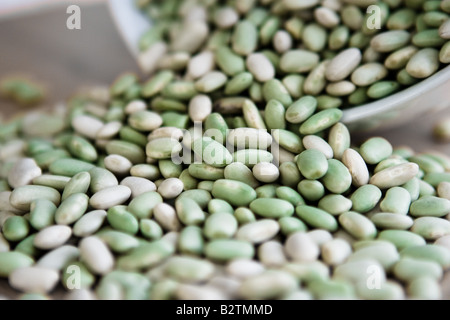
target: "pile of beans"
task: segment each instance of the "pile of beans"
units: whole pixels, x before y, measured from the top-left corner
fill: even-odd
[[[377,2],[369,0],[197,1],[137,1],[152,18],[155,26],[142,37],[140,63],[150,75],[142,82],[136,74],[124,73],[108,88],[91,88],[72,97],[65,107],[49,113],[32,112],[0,125],[0,274],[27,299],[47,298],[59,284],[66,289],[68,299],[438,299],[442,298],[441,279],[450,262],[450,158],[437,152],[416,154],[410,147],[394,148],[384,137],[372,137],[359,146],[352,145],[350,133],[340,121],[341,107],[383,97],[437,71],[449,58],[448,39],[450,1],[393,0]],[[366,29],[365,7],[376,3],[382,11],[381,29]]]

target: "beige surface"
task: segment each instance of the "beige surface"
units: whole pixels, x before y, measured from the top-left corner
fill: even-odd
[[[6,74],[19,72],[32,74],[44,81],[51,90],[51,101],[60,101],[65,99],[78,87],[89,84],[110,84],[122,71],[137,71],[137,67],[115,30],[107,8],[103,5],[88,6],[82,6],[82,29],[70,31],[66,27],[67,15],[65,11],[66,7],[55,8],[48,12],[33,16],[22,17],[0,22],[0,78]],[[431,149],[437,149],[450,155],[450,144],[434,144],[430,136],[432,125],[436,120],[446,115],[450,116],[450,110],[436,114],[431,114],[405,126],[387,131],[373,133],[387,138],[395,145],[408,144],[417,151],[423,151]],[[13,114],[17,109],[10,104],[0,99],[0,115]],[[0,281],[0,295],[16,296],[15,292],[8,288],[5,281]],[[370,135],[353,135],[354,142],[362,141]],[[446,285],[445,296],[450,298],[450,286]]]

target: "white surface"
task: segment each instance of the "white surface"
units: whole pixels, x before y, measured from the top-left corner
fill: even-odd
[[[136,8],[133,0],[109,0],[109,7],[117,27],[128,48],[135,58],[137,58],[139,51],[138,45],[140,37],[150,28],[151,24],[148,19]]]

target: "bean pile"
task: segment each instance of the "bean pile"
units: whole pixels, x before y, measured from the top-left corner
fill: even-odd
[[[400,0],[283,0],[279,1],[269,0],[219,1],[214,0],[164,1],[152,1],[142,0],[137,3],[155,24],[140,40],[141,53],[140,60],[142,69],[150,73],[160,70],[166,71],[165,82],[182,90],[185,98],[199,93],[212,93],[218,98],[244,94],[257,103],[268,102],[277,90],[285,93],[278,101],[286,107],[303,95],[317,96],[319,110],[339,107],[344,108],[359,105],[385,97],[430,76],[450,62],[450,6],[448,1]],[[157,92],[150,83],[141,90],[144,98],[154,98]],[[167,69],[182,77],[174,79],[168,76]],[[167,91],[162,96],[179,98]]]
[[[383,80],[401,73],[405,79],[428,77],[439,68],[438,56],[448,59],[447,32],[450,1],[393,0],[377,2],[369,0],[323,1],[312,0],[254,1],[142,1],[138,2],[156,24],[140,41],[143,51],[139,62],[151,75],[142,82],[136,74],[124,73],[108,88],[90,88],[72,97],[65,107],[47,113],[32,112],[0,125],[0,277],[7,278],[11,286],[23,293],[22,299],[46,299],[59,283],[65,288],[69,299],[440,299],[442,274],[450,265],[450,157],[433,151],[417,154],[408,147],[394,148],[384,137],[372,137],[359,146],[352,145],[350,133],[340,121],[341,106],[384,96],[408,84]],[[383,11],[382,30],[365,29],[364,7],[376,3]]]

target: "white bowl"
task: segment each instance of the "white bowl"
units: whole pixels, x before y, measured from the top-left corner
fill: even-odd
[[[398,126],[419,118],[422,115],[441,110],[450,106],[450,65],[431,76],[406,89],[382,99],[356,107],[345,109],[343,117],[341,121],[347,125],[351,131],[371,131],[376,129],[387,128]],[[118,29],[127,46],[133,55],[137,57],[139,51],[138,46],[138,41],[140,37],[152,25],[149,21],[135,6],[133,0],[109,0],[109,7]]]

